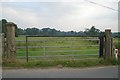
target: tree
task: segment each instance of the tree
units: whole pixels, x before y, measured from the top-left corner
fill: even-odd
[[[20,35],[24,35],[24,30],[20,28],[17,29],[17,34]]]
[[[85,34],[85,36],[89,36],[89,29],[87,27],[84,32]]]
[[[2,23],[2,33],[4,33],[6,37],[6,27],[7,20],[6,19],[2,19],[0,22]]]
[[[6,37],[6,33],[7,29],[6,24],[8,23],[6,19],[2,19],[0,22],[0,25],[2,22],[2,31],[1,32],[5,34],[5,38]],[[15,29],[16,29],[15,32],[15,36],[18,36],[17,31],[18,28],[16,24]]]
[[[83,32],[87,35],[85,36],[99,36],[100,30],[95,28],[95,26],[93,26],[89,29],[88,28]]]
[[[40,31],[39,33],[39,29],[35,28],[28,28],[23,31],[25,31],[25,35],[39,35]]]
[[[39,29],[35,28],[30,29],[32,30],[32,35],[39,35]]]
[[[50,35],[51,31],[51,29],[49,28],[43,28],[41,31],[42,35],[46,36]]]

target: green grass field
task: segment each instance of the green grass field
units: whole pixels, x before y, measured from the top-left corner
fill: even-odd
[[[39,59],[62,59],[60,60],[69,59],[76,59],[93,58],[98,58],[99,50],[99,39],[96,37],[28,37],[28,55],[31,59],[34,58],[41,60]],[[18,57],[22,56],[26,57],[26,37],[16,37],[16,46],[18,47],[17,50],[17,55]],[[118,44],[118,38],[114,38],[113,41],[114,44]]]
[[[116,59],[109,60],[111,61],[106,61],[102,58],[98,58],[99,48],[99,41],[95,40],[89,40],[92,39],[96,39],[98,38],[86,37],[88,38],[84,37],[32,37],[28,38],[28,44],[29,48],[28,51],[29,61],[30,62],[26,63],[26,46],[25,37],[16,37],[16,46],[20,48],[17,48],[17,61],[11,63],[7,62],[6,63],[4,59],[3,62],[3,67],[11,67],[32,68],[36,68],[54,67],[60,65],[62,65],[64,67],[85,67],[96,66],[113,65],[118,65],[120,64],[120,60],[118,61],[114,60]],[[118,42],[118,38],[114,38],[116,39],[113,39],[114,45],[119,48],[119,46],[117,46]],[[35,48],[32,47],[36,46],[35,47]],[[23,57],[24,55],[24,59]],[[37,47],[39,48],[36,48]],[[92,55],[93,54],[95,55]],[[20,58],[21,57],[23,58]]]
[[[62,60],[67,59],[76,59],[93,58],[98,58],[98,54],[99,50],[98,52],[99,47],[98,43],[99,43],[98,39],[94,37],[90,38],[91,37],[86,38],[88,37],[29,37],[28,40],[28,56],[30,57],[32,56],[33,58],[38,57],[35,59],[58,59]],[[25,58],[26,54],[26,44],[25,39],[26,41],[25,37],[16,37],[16,46],[20,48],[17,48],[17,54],[18,58],[20,56],[24,56]],[[91,40],[92,39],[94,40]]]

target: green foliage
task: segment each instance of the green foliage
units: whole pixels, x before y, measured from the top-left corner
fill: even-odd
[[[2,34],[3,32],[5,34],[5,38],[6,36],[7,29],[6,24],[8,23],[6,19],[2,19],[1,21],[0,19],[0,28],[2,26]],[[15,36],[17,37],[18,36],[17,31],[18,28],[16,24],[15,29]],[[1,25],[1,24],[2,24],[3,25]],[[0,29],[0,30],[1,30],[1,29]]]
[[[0,23],[2,23],[1,27],[2,25],[2,33],[4,33],[6,37],[6,26],[7,20],[3,19],[0,21]]]
[[[83,32],[87,35],[85,36],[99,36],[100,30],[96,28],[94,27],[96,26],[93,26],[89,29],[87,29]]]

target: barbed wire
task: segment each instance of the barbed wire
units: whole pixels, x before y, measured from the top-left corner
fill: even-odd
[[[120,11],[110,7],[97,3],[89,0],[84,0],[86,1],[93,4],[106,8],[114,11],[120,12]]]

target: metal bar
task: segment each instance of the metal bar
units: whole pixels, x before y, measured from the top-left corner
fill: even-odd
[[[99,50],[100,49],[96,49],[92,50],[73,50],[75,52],[88,52],[89,51],[94,52]],[[45,51],[45,53],[48,52],[71,52],[72,50],[58,50],[54,51],[50,50],[51,51]],[[44,50],[42,51],[28,51],[31,52],[43,52],[44,54]]]
[[[44,55],[44,59],[46,56],[46,49],[47,48],[43,47]],[[44,40],[44,46],[46,42]]]
[[[24,40],[17,40],[14,42],[27,42]]]
[[[47,36],[49,35],[44,36],[40,35],[31,35],[33,36],[30,35],[26,35],[26,37],[81,37],[81,36],[76,35],[78,36],[67,36],[69,35],[65,36],[59,35],[60,36],[53,35]],[[93,37],[91,38],[95,38],[97,37]],[[83,38],[87,38],[85,37],[83,37]],[[92,37],[87,37],[89,38],[90,38]]]
[[[72,54],[70,55],[46,55],[46,57],[66,57],[67,56],[68,57],[73,56]],[[77,54],[79,55],[73,55],[75,56],[98,56],[98,54]],[[30,58],[44,58],[44,56],[27,56]],[[25,58],[25,56],[17,56],[17,58]],[[74,59],[75,59],[75,58],[74,57]]]
[[[74,52],[73,41],[72,42],[72,59],[74,63]]]
[[[28,63],[28,38],[26,36],[26,60]]]
[[[92,49],[94,50],[90,49],[92,50],[73,50],[74,52],[87,51],[98,51],[100,49]],[[71,50],[59,50],[61,51],[55,50],[57,51],[45,51],[48,52],[71,52]]]
[[[86,40],[86,41],[89,40],[94,41],[98,41],[100,39],[81,39],[77,40],[73,40],[71,41],[75,41]],[[43,40],[36,41],[38,40],[31,40],[27,42],[41,42]],[[15,42],[26,42],[23,40],[18,40]],[[56,41],[66,41],[64,38],[64,40],[59,40],[59,39]],[[66,40],[70,42],[71,40]],[[48,41],[47,40],[47,42],[48,42]]]
[[[28,46],[28,48],[45,48],[43,47],[48,48],[66,48],[64,47],[70,48],[72,46]],[[73,46],[76,47],[85,47],[83,46],[88,47],[99,47],[99,45],[82,45],[78,46]],[[25,46],[17,46],[18,50],[20,48],[25,48]]]
[[[28,35],[25,37],[82,37],[80,36],[52,36],[54,35],[50,36],[52,35],[49,36],[45,36],[35,35],[30,36],[32,35]]]

